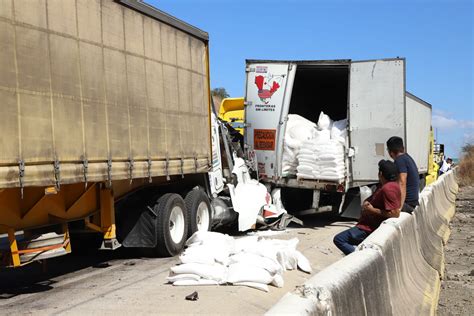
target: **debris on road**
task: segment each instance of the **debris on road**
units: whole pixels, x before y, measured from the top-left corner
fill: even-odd
[[[235,158],[235,165],[232,172],[237,176],[238,182],[237,187],[232,184],[227,184],[231,197],[234,211],[239,213],[238,222],[239,231],[245,231],[256,228],[261,229],[284,230],[292,222],[302,226],[303,222],[292,215],[289,215],[283,206],[281,199],[281,192],[279,188],[273,190],[271,196],[268,192],[266,187],[255,179],[251,179],[248,168],[244,160],[240,158]]]
[[[199,299],[198,292],[194,291],[196,292],[191,293],[191,294],[186,296],[185,299],[191,301],[197,301]]]
[[[92,267],[99,268],[107,268],[111,266],[110,263],[106,262],[101,262],[96,264]]]
[[[289,240],[267,239],[256,236],[248,236],[237,238],[214,232],[198,231],[190,237],[186,243],[188,247],[179,258],[181,264],[171,267],[171,273],[167,278],[167,282],[176,286],[193,285],[222,285],[229,284],[246,286],[268,292],[268,284],[278,287],[284,287],[283,271],[299,269],[307,273],[311,273],[312,269],[308,259],[296,249],[299,240],[295,238]]]

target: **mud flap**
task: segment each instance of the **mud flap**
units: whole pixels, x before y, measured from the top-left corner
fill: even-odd
[[[121,236],[123,239],[121,244],[125,247],[137,247],[152,248],[157,245],[157,217],[151,208],[147,207],[141,209],[141,212],[134,222],[129,216],[126,220],[128,223],[123,223],[122,227],[125,228],[120,231]],[[129,213],[132,213],[140,210],[130,210]],[[130,224],[130,220],[132,220]]]
[[[342,204],[343,202],[342,207],[340,210],[340,216],[343,217],[348,218],[357,219],[360,217],[361,213],[361,197],[359,188],[350,188],[346,193],[343,199]]]

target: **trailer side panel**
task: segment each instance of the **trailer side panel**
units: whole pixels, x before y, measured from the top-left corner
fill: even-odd
[[[2,138],[0,145],[0,188],[20,186],[20,177],[23,184],[36,186],[52,184],[59,180],[63,183],[83,182],[89,171],[90,180],[101,181],[111,178],[120,179],[207,171],[211,159],[207,39],[197,35],[206,33],[188,26],[180,28],[165,23],[152,16],[152,8],[147,6],[147,12],[141,12],[114,1],[7,1],[6,10],[1,10],[0,31],[0,131]],[[25,162],[25,172],[21,177],[19,161]]]
[[[419,173],[428,173],[428,163],[430,148],[431,109],[431,105],[414,96],[407,92],[406,95],[407,131],[406,146],[406,150],[415,161],[417,165]]]

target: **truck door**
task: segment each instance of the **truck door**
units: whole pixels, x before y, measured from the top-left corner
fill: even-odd
[[[405,140],[405,59],[395,59],[352,62],[350,72],[349,118],[350,146],[355,150],[352,159],[352,180],[355,186],[378,181],[378,161],[382,159],[390,159],[386,147],[386,141],[392,136],[399,136]]]
[[[245,143],[248,147],[247,154],[251,156],[254,155],[258,163],[258,172],[260,176],[272,177],[279,174],[279,169],[278,162],[282,152],[283,144],[283,121],[286,116],[291,96],[289,92],[287,94],[287,85],[290,91],[296,68],[287,63],[270,63],[248,62],[246,69],[245,120],[246,127],[245,134]],[[289,80],[289,74],[293,78]],[[293,68],[291,72],[289,68]]]

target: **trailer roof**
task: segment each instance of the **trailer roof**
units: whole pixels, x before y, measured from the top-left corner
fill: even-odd
[[[350,63],[352,61],[349,59],[327,60],[266,60],[250,59],[246,59],[246,63],[285,63],[306,64],[311,65],[315,64],[319,64],[326,65],[324,64],[335,65],[346,65]]]
[[[183,21],[156,8],[146,3],[141,0],[114,0],[121,4],[139,12],[162,22],[174,27],[199,39],[206,42],[209,40],[209,34],[206,32]]]
[[[416,96],[411,93],[407,91],[406,90],[406,95],[411,98],[423,104],[429,108],[432,109],[432,105],[429,103]]]

